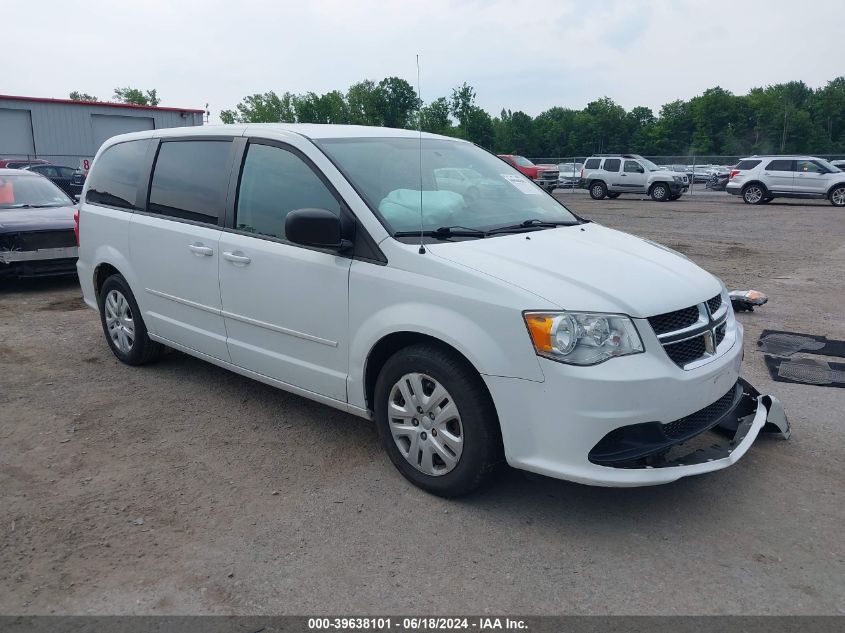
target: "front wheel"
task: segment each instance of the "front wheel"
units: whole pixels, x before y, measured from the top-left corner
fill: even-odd
[[[834,188],[829,197],[831,202],[834,206],[841,207],[845,207],[845,185],[841,185]]]
[[[607,188],[604,182],[599,181],[594,183],[590,187],[590,196],[595,200],[600,200],[604,198],[607,194]]]
[[[381,440],[392,462],[407,479],[417,486],[434,494],[446,497],[456,497],[470,493],[489,481],[501,459],[501,443],[497,416],[491,399],[478,373],[459,355],[437,344],[423,343],[402,349],[386,362],[379,375],[375,390],[375,418]]]
[[[762,186],[755,183],[747,186],[742,191],[742,196],[744,203],[753,205],[761,204],[766,197]]]
[[[162,345],[150,339],[133,294],[124,277],[118,273],[107,278],[100,290],[99,297],[99,308],[103,330],[108,344],[116,357],[122,362],[129,365],[142,365],[157,359],[163,349]]]
[[[656,201],[661,202],[667,201],[669,199],[670,193],[669,187],[663,183],[655,183],[652,187],[650,193],[651,198]]]
[[[618,198],[621,194],[622,193],[617,192],[615,193],[608,193],[607,196],[610,199],[614,199]]]

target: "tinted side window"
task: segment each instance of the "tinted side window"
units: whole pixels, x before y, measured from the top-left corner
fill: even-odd
[[[177,218],[206,223],[217,224],[219,219],[223,215],[229,174],[229,157],[232,141],[200,141],[175,141],[163,142],[160,147],[153,174],[148,208],[150,212]]]
[[[644,169],[638,162],[630,160],[626,160],[624,164],[624,171],[630,173],[644,173]]]
[[[610,172],[618,172],[620,167],[621,162],[620,159],[609,158],[604,160],[604,170]]]
[[[600,159],[596,158],[591,158],[586,160],[584,167],[586,169],[597,169],[600,164]]]
[[[794,161],[790,160],[785,160],[779,159],[777,160],[771,160],[766,167],[767,170],[776,171],[794,171]]]
[[[745,160],[740,162],[736,165],[736,169],[741,170],[748,170],[753,169],[758,166],[762,162],[759,160]]]
[[[277,147],[255,144],[250,144],[242,172],[236,211],[235,229],[285,239],[284,225],[286,216],[292,210],[306,208],[317,208],[326,209],[339,216],[340,206],[337,200],[309,166],[294,153]]]
[[[101,204],[126,209],[135,209],[138,184],[145,156],[151,140],[129,141],[111,146],[98,158],[88,177],[89,186],[86,195],[86,203]]]

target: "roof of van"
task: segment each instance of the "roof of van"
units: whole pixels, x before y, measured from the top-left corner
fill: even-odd
[[[265,123],[250,123],[244,124],[193,126],[160,129],[123,134],[108,140],[105,146],[127,140],[149,138],[164,138],[186,136],[199,136],[232,135],[289,134],[294,133],[310,139],[349,138],[419,138],[419,131],[384,127],[353,125],[322,124]],[[422,138],[435,138],[466,142],[454,138],[423,132]]]

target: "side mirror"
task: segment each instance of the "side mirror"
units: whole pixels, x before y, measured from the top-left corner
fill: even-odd
[[[342,224],[340,218],[332,212],[325,209],[313,208],[295,209],[288,213],[285,219],[285,237],[292,242],[303,245],[324,248],[340,249],[348,247],[352,244],[343,238]]]
[[[78,204],[81,200],[81,195],[77,194],[74,194],[73,196],[73,200]]]

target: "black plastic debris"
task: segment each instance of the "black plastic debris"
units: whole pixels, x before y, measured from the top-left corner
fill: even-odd
[[[787,357],[800,352],[810,354],[845,358],[845,341],[831,339],[821,336],[791,332],[770,330],[766,329],[761,334],[757,344],[762,352],[776,356]]]
[[[762,292],[754,290],[750,290],[744,291],[737,290],[729,292],[729,297],[735,312],[753,311],[754,307],[763,305],[768,302],[768,297]]]
[[[845,363],[836,363],[814,358],[803,358],[787,359],[766,355],[765,362],[770,375],[774,381],[845,388]]]

